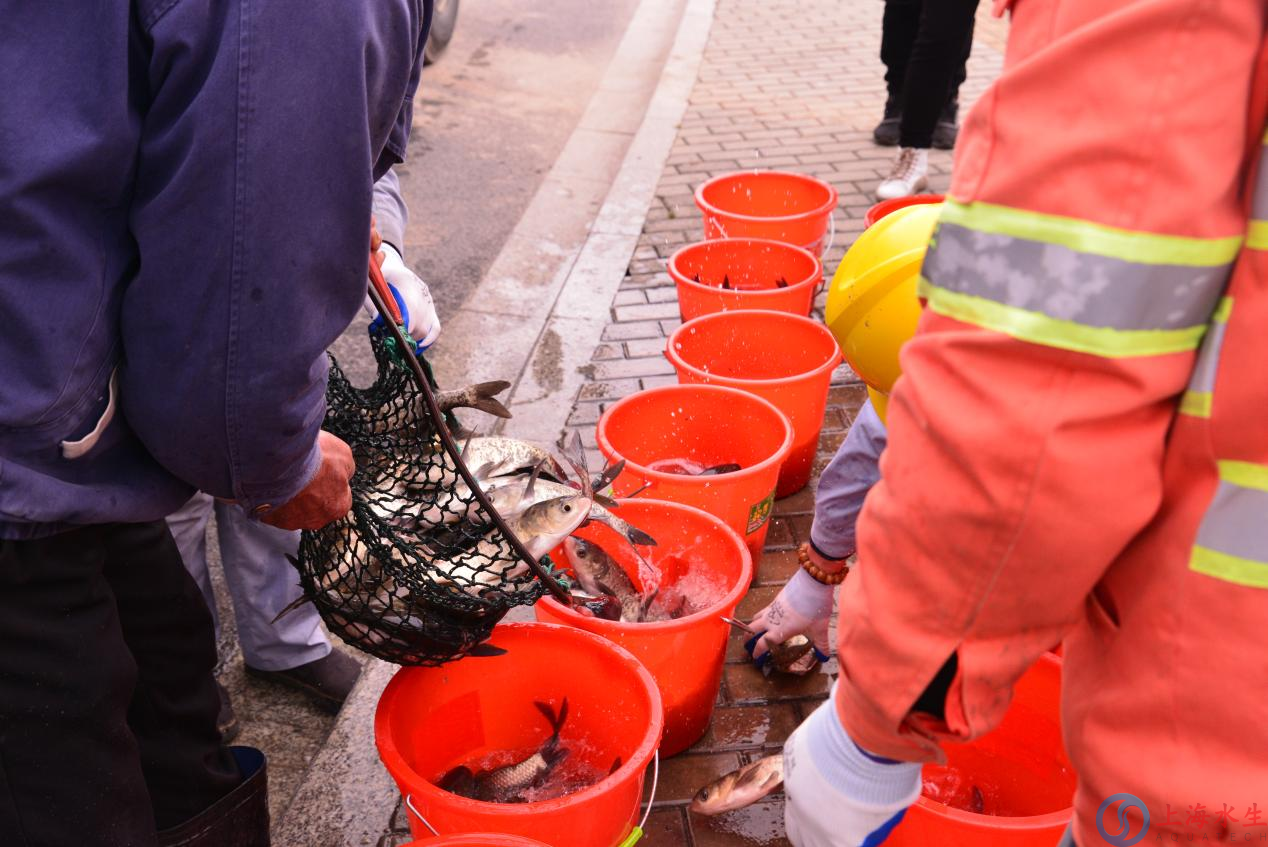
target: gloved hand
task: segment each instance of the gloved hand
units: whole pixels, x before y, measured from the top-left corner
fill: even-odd
[[[318,445],[321,455],[321,463],[316,474],[300,492],[288,502],[262,515],[260,519],[264,523],[287,530],[305,529],[316,530],[346,515],[351,508],[352,498],[349,482],[355,470],[355,463],[349,446],[336,436],[323,430],[319,431]]]
[[[769,661],[769,645],[780,643],[798,634],[804,634],[811,639],[818,658],[822,663],[830,659],[829,622],[833,608],[835,587],[820,583],[801,568],[789,581],[774,600],[749,623],[750,629],[756,633],[744,646],[760,669]]]
[[[426,284],[410,270],[394,247],[386,242],[382,242],[379,255],[383,257],[381,267],[385,279],[401,313],[407,331],[417,344],[416,353],[422,352],[433,344],[442,330],[432,297]],[[371,330],[382,327],[382,319],[367,296],[365,307],[372,319]]]
[[[875,847],[883,842],[921,792],[921,767],[919,763],[898,762],[869,755],[854,743],[841,724],[836,709],[834,692],[788,739],[784,748],[785,821],[788,838],[795,847]]]

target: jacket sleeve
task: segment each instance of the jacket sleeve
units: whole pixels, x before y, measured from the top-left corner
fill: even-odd
[[[392,245],[400,255],[404,256],[404,234],[408,225],[408,209],[402,196],[398,177],[395,170],[389,170],[374,184],[372,208],[378,230],[383,240]]]
[[[365,296],[372,182],[403,155],[411,99],[419,65],[426,1],[398,0],[368,4],[331,0],[248,3],[241,0],[138,2],[146,41],[136,49],[145,73],[141,147],[131,224],[141,261],[123,304],[122,409],[150,452],[175,475],[217,496],[235,498],[252,512],[283,504],[301,490],[317,469],[316,435],[324,416],[326,348],[346,327]]]
[[[903,372],[888,406],[889,445],[881,461],[882,479],[868,497],[859,522],[859,564],[842,590],[837,709],[852,738],[874,754],[903,759],[936,759],[940,739],[966,740],[990,730],[1004,715],[1015,679],[1079,619],[1089,593],[1115,558],[1155,515],[1162,497],[1161,468],[1167,432],[1194,364],[1196,348],[1221,295],[1246,224],[1240,185],[1262,129],[1247,119],[1254,65],[1264,30],[1262,3],[1195,4],[1184,0],[1023,0],[1016,4],[1004,73],[968,116],[957,153],[950,196],[921,273],[927,308],[915,337],[901,352]],[[943,667],[958,668],[945,693],[945,721],[911,709]]]
[[[856,522],[867,494],[880,477],[878,461],[888,439],[885,428],[868,399],[861,408],[843,443],[820,477],[815,499],[815,513],[810,536],[811,542],[822,555],[835,559],[847,558],[856,551]]]

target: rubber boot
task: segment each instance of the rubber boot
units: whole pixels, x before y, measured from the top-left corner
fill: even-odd
[[[230,748],[243,776],[243,782],[210,807],[179,826],[162,831],[158,835],[160,847],[270,847],[270,826],[267,791],[267,763],[264,754],[255,748],[238,746]]]

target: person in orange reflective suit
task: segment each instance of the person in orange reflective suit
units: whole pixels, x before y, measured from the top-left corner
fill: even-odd
[[[888,406],[889,445],[858,523],[859,562],[842,588],[838,649],[841,671],[833,702],[806,723],[835,719],[859,751],[902,762],[936,761],[942,741],[965,741],[992,730],[1007,710],[1014,681],[1048,648],[1064,638],[1063,718],[1065,742],[1080,777],[1070,843],[1099,846],[1098,811],[1111,794],[1133,793],[1150,812],[1148,839],[1259,841],[1268,819],[1268,261],[1268,171],[1262,165],[1268,78],[1263,0],[1018,0],[1003,74],[967,117],[955,163],[950,197],[923,268],[924,318],[902,353],[903,372]],[[788,817],[794,845],[845,845],[838,809],[816,780],[825,763],[796,745],[801,728],[785,750],[798,753],[788,780]],[[1122,831],[1113,806],[1101,819],[1110,835]],[[1143,814],[1131,807],[1126,836],[1141,832]]]

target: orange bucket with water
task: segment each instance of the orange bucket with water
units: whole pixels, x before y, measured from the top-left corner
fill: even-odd
[[[555,847],[616,847],[634,831],[642,795],[644,773],[655,752],[663,730],[663,709],[657,684],[639,661],[615,643],[577,628],[538,623],[506,623],[496,628],[489,642],[508,651],[502,656],[465,658],[439,667],[406,667],[397,672],[380,698],[375,719],[375,737],[381,759],[405,798],[413,838],[432,844],[432,837],[485,831],[539,840]],[[458,765],[475,766],[476,773],[526,758],[539,748],[552,733],[535,702],[560,706],[567,697],[569,713],[560,733],[561,746],[569,751],[560,765],[584,784],[591,774],[596,781],[575,792],[539,802],[498,804],[466,798],[437,787],[442,778]]]
[[[870,227],[886,215],[901,208],[917,205],[942,203],[945,198],[943,194],[921,194],[891,199],[879,202],[870,207],[864,217],[865,228]]]
[[[815,294],[823,279],[822,264],[809,251],[776,241],[750,238],[730,238],[694,243],[680,249],[670,257],[668,270],[677,287],[680,315],[685,320],[720,311],[754,309],[781,311],[806,316],[811,311]]]
[[[464,835],[434,838],[426,842],[422,841],[410,842],[406,847],[457,847],[551,847],[543,842],[514,836],[494,834],[470,834]]]
[[[708,595],[713,601],[693,607],[694,611],[678,619],[641,623],[612,621],[581,614],[546,596],[534,607],[538,620],[575,626],[611,639],[639,659],[657,681],[664,705],[665,728],[660,755],[671,756],[689,747],[705,733],[712,715],[722,674],[729,631],[721,616],[733,617],[753,577],[752,557],[740,536],[718,518],[685,504],[639,499],[621,501],[620,517],[657,538],[656,547],[643,548],[649,563],[660,575],[658,598],[671,602],[677,596],[689,600]],[[601,545],[626,571],[637,587],[640,583],[639,566],[628,546],[611,528],[594,525],[576,533]],[[561,566],[569,560],[561,548],[552,553],[552,560]]]
[[[708,239],[749,237],[775,240],[805,248],[817,257],[822,255],[838,197],[837,190],[824,181],[805,174],[770,170],[734,171],[708,180],[695,191],[695,201],[704,216],[704,237]]]
[[[1076,776],[1062,744],[1060,721],[1060,659],[1045,654],[1017,683],[1012,704],[998,728],[969,744],[944,744],[948,764],[924,766],[924,792],[886,842],[887,847],[925,847],[934,843],[943,847],[981,847],[986,844],[1013,847],[1051,847],[1059,841],[1072,817]]]
[[[599,448],[612,463],[625,460],[624,470],[612,485],[618,497],[642,490],[641,497],[684,503],[716,516],[744,538],[755,561],[760,557],[769,524],[780,469],[791,449],[794,434],[786,416],[769,402],[739,389],[710,385],[671,385],[638,392],[611,405],[601,417],[596,431]],[[691,475],[650,468],[668,462],[714,468],[729,464],[740,464],[740,471],[715,475]]]
[[[666,355],[675,367],[680,384],[713,384],[739,388],[769,401],[788,417],[794,432],[793,445],[779,475],[776,497],[784,497],[802,489],[809,481],[821,431],[832,373],[843,357],[833,334],[821,323],[802,316],[766,311],[742,311],[710,314],[685,323],[674,332],[667,343]]]

